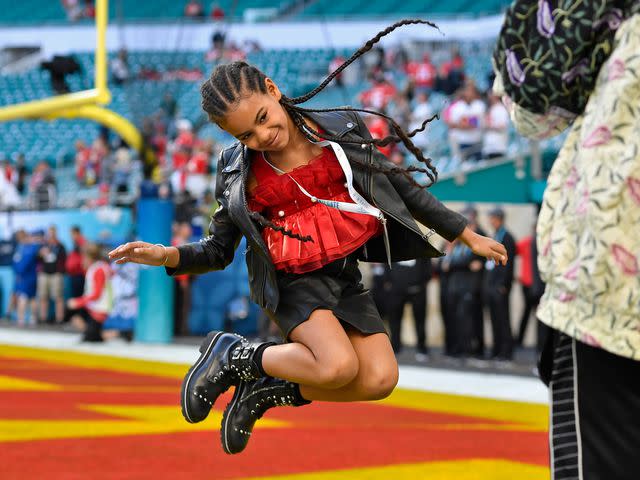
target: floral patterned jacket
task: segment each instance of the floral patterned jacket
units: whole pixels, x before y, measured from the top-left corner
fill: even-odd
[[[538,311],[539,318],[548,325],[586,343],[625,357],[640,360],[640,13],[622,22],[616,33],[611,54],[599,71],[594,90],[588,99],[584,113],[576,118],[549,176],[538,223],[539,267],[547,286]]]

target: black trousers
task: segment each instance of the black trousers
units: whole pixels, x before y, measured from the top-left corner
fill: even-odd
[[[85,324],[85,330],[82,340],[86,342],[103,342],[102,333],[102,323],[101,323],[94,319],[86,308],[82,307],[77,309],[67,309],[65,315],[64,322],[68,322],[73,315],[79,315],[83,320]]]
[[[490,312],[493,341],[492,357],[497,359],[510,360],[513,356],[513,339],[510,322],[509,291],[501,292],[495,287],[487,289],[486,301]]]
[[[402,347],[401,340],[401,327],[404,308],[405,304],[410,303],[412,308],[416,335],[417,339],[417,350],[423,352],[427,351],[426,340],[426,285],[408,286],[406,290],[389,292],[387,306],[387,310],[389,325],[391,332],[391,343],[393,348],[396,352],[400,351]]]
[[[552,399],[550,413],[550,463],[552,480],[565,480],[577,478],[585,480],[637,480],[640,470],[640,378],[640,362],[615,355],[604,350],[586,345],[556,330],[552,330],[542,353],[539,369],[542,379],[548,383]]]
[[[524,299],[524,304],[523,311],[521,316],[518,330],[518,334],[515,340],[517,345],[522,345],[523,341],[531,314],[537,303],[533,297],[531,287],[526,286],[522,284],[522,291]]]
[[[448,354],[454,356],[466,356],[472,354],[472,342],[474,330],[474,320],[472,311],[474,304],[473,288],[473,283],[458,276],[452,276],[452,280],[449,289],[449,295],[447,300],[448,306],[447,308],[451,317],[449,324],[450,333],[449,331],[450,342]]]
[[[472,322],[471,353],[472,355],[478,357],[484,357],[485,350],[484,329],[484,308],[483,297],[481,288],[478,288],[472,292],[471,316]]]

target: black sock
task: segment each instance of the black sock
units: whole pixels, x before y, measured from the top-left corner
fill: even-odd
[[[268,346],[277,345],[273,342],[264,342],[256,348],[256,350],[253,355],[253,361],[257,367],[259,372],[261,376],[269,376],[264,370],[262,363],[262,356],[264,351]]]
[[[296,398],[295,406],[300,406],[305,405],[311,403],[311,401],[304,398],[301,393],[300,390],[300,384],[296,383],[292,384],[295,385],[294,390],[294,395]]]

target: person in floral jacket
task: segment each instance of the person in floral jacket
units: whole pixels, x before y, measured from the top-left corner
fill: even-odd
[[[537,313],[541,321],[552,328],[539,364],[541,378],[549,385],[551,395],[550,462],[553,479],[637,479],[640,475],[640,22],[640,14],[617,15],[640,2],[595,2],[589,0],[571,10],[570,23],[580,11],[591,7],[604,21],[588,15],[578,16],[577,21],[591,22],[594,30],[604,24],[613,31],[605,60],[583,63],[585,79],[593,76],[592,89],[584,89],[580,102],[563,106],[565,112],[577,106],[568,135],[549,176],[537,227],[539,252],[538,263],[546,288]],[[545,89],[527,77],[533,70],[523,70],[515,76],[511,74],[499,75],[494,88],[503,88],[516,127],[525,135],[538,138],[559,132],[558,116],[534,108],[510,94],[509,90],[528,87],[527,98],[542,98],[535,89]],[[566,10],[566,4],[552,10],[546,1],[539,1],[537,18],[533,8],[530,33],[548,38],[567,34],[568,28],[553,15]],[[493,59],[507,58],[503,34]],[[577,78],[558,67],[558,75],[569,82]],[[548,55],[548,61],[554,62],[553,52]]]

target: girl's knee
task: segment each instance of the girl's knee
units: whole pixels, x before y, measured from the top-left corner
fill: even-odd
[[[389,396],[397,385],[398,381],[398,371],[397,364],[392,365],[387,368],[376,368],[374,369],[362,379],[362,388],[364,396],[366,400],[380,400]]]
[[[354,380],[358,373],[359,368],[358,359],[355,354],[343,353],[332,358],[322,363],[319,370],[319,383],[325,388],[332,389],[336,389],[348,384]]]

